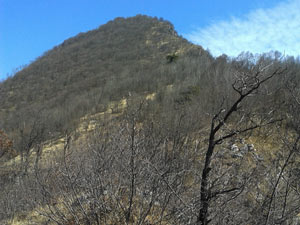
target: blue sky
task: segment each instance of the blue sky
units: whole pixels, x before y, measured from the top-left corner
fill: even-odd
[[[214,56],[224,53],[233,56],[237,55],[242,51],[251,51],[255,53],[265,52],[271,50],[279,50],[295,56],[300,50],[300,46],[297,42],[300,38],[300,0],[209,0],[189,0],[185,1],[179,0],[63,0],[0,0],[0,79],[5,78],[7,74],[11,74],[18,67],[28,64],[48,50],[80,32],[84,32],[96,28],[118,16],[127,17],[139,14],[145,14],[151,16],[163,17],[173,23],[178,33],[195,43],[202,45],[205,49],[209,49]]]

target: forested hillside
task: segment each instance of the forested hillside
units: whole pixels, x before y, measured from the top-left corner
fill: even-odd
[[[131,92],[141,93],[147,91],[156,91],[160,87],[172,83],[177,76],[169,76],[170,72],[167,65],[168,61],[167,56],[187,54],[202,55],[209,60],[209,55],[200,47],[195,47],[177,35],[171,23],[162,20],[154,19],[144,16],[138,16],[129,19],[118,18],[92,31],[79,34],[75,37],[65,41],[60,45],[49,51],[12,77],[1,84],[0,88],[1,96],[0,102],[1,106],[0,118],[4,118],[0,124],[8,132],[14,132],[21,120],[28,120],[35,114],[42,115],[52,122],[47,125],[52,133],[61,131],[68,128],[72,122],[77,121],[80,116],[104,109],[109,101],[119,99]]]
[[[298,224],[300,209],[299,157],[300,123],[300,62],[292,57],[283,56],[279,53],[253,57],[250,53],[242,54],[237,58],[230,58],[225,55],[215,58],[200,46],[194,45],[177,34],[172,24],[165,20],[139,15],[131,18],[117,18],[96,29],[69,39],[45,53],[33,62],[0,84],[0,184],[0,224],[199,224],[265,224]]]

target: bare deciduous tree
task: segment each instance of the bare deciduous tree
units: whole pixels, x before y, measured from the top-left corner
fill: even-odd
[[[201,177],[200,202],[200,208],[197,220],[197,224],[206,225],[210,222],[209,212],[210,202],[219,195],[227,194],[233,192],[237,192],[243,189],[243,185],[224,188],[221,190],[214,190],[212,184],[210,173],[212,169],[211,166],[212,157],[216,147],[221,144],[226,140],[231,138],[237,135],[246,133],[252,130],[275,123],[279,120],[272,117],[272,111],[263,113],[263,116],[250,112],[244,111],[246,99],[251,96],[256,95],[264,83],[283,72],[282,68],[277,68],[273,69],[269,68],[271,64],[262,68],[260,66],[252,68],[250,71],[238,71],[236,75],[236,80],[232,86],[232,87],[237,94],[237,99],[227,108],[220,107],[219,111],[212,118],[208,141],[208,146],[205,155],[205,161]]]

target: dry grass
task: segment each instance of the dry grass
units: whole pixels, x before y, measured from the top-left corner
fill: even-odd
[[[127,106],[127,99],[124,99],[110,103],[106,111],[97,113],[92,115],[88,115],[81,118],[79,125],[76,130],[77,137],[74,141],[74,145],[84,143],[87,139],[88,134],[96,129],[100,121],[108,121],[121,115]],[[53,162],[62,155],[66,140],[65,136],[54,140],[50,140],[42,144],[41,146],[42,156],[41,154],[40,164],[45,168],[52,165]],[[39,207],[30,212],[20,212],[14,217],[12,221],[3,221],[0,223],[7,224],[16,225],[37,224],[41,224],[47,222],[47,218],[43,216],[39,212],[47,211],[45,207]],[[21,156],[19,155],[3,164],[1,170],[7,172],[15,170],[16,168],[20,168],[21,160]],[[33,171],[34,163],[36,159],[36,152],[33,148],[30,153],[29,162],[29,172]],[[151,93],[144,96],[146,100],[150,101],[155,99],[156,93]],[[63,204],[59,202],[57,206],[58,206]],[[111,224],[116,224],[112,222]]]

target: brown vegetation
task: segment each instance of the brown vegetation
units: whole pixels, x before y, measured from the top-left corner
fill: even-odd
[[[118,18],[96,29],[65,41],[7,80],[0,84],[0,126],[7,134],[0,132],[0,144],[1,154],[16,149],[18,156],[1,164],[0,221],[11,225],[19,218],[21,223],[56,224],[186,224],[234,224],[249,225],[293,224],[297,219],[300,211],[299,168],[299,137],[300,119],[299,82],[300,62],[289,57],[279,59],[263,55],[254,61],[249,54],[241,55],[239,59],[230,59],[224,55],[215,59],[200,47],[191,44],[177,35],[170,23],[161,19],[137,16],[132,18]],[[50,151],[50,142],[56,143],[57,151]]]

